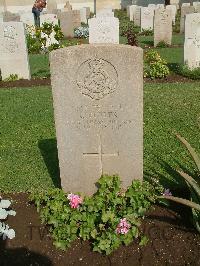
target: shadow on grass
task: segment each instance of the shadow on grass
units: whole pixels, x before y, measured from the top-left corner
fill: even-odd
[[[21,266],[38,265],[49,266],[53,266],[53,264],[49,258],[45,256],[35,252],[31,251],[26,248],[6,248],[6,240],[2,240],[1,238],[0,243],[0,265],[9,266]]]
[[[51,176],[54,186],[58,188],[61,188],[61,183],[59,171],[58,153],[57,150],[57,143],[56,139],[43,139],[45,140],[41,140],[38,142],[38,146],[43,157],[44,161],[46,165],[50,176]]]
[[[168,63],[167,66],[169,67],[170,71],[176,74],[180,75],[180,64],[176,63]]]
[[[153,47],[154,45],[154,41],[152,40],[139,40],[139,43],[143,45]]]
[[[177,171],[177,170],[181,170],[194,177],[195,173],[192,173],[174,157],[174,162],[176,163],[177,167],[173,167],[167,162],[163,159],[156,156],[155,157],[155,161],[159,164],[162,171],[160,172],[156,170],[157,169],[152,167],[152,168],[147,171],[144,172],[144,177],[146,181],[152,182],[152,178],[159,179],[160,184],[165,188],[170,188],[173,194],[179,197],[189,198],[188,187],[184,179]],[[170,180],[167,176],[168,176],[172,177],[171,178]]]
[[[38,70],[38,71],[33,73],[32,76],[32,77],[36,78],[40,78],[42,77],[45,78],[43,77],[48,78],[50,77],[50,72],[45,70]]]

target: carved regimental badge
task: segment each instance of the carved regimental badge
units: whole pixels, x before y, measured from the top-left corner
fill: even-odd
[[[87,96],[91,98],[91,99],[98,100],[102,99],[107,95],[112,93],[117,89],[118,81],[118,75],[116,70],[114,66],[109,62],[103,59],[98,59],[94,58],[96,59],[90,59],[86,61],[81,64],[78,70],[77,84],[82,94]]]

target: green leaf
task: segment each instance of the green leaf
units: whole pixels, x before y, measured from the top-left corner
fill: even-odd
[[[139,244],[141,246],[143,246],[147,244],[149,240],[147,236],[142,236]]]
[[[194,149],[183,137],[178,134],[176,134],[176,136],[184,145],[188,150],[190,154],[194,160],[199,171],[200,171],[200,158]]]

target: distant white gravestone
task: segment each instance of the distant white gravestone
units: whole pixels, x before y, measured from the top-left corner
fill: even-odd
[[[22,13],[20,16],[20,21],[29,26],[33,26],[35,25],[34,20],[33,13],[31,12],[24,12],[26,13]]]
[[[141,8],[143,7],[139,6],[136,6],[135,11],[134,22],[135,26],[136,26],[140,27],[141,25]]]
[[[186,15],[185,24],[185,34],[184,53],[184,60],[185,64],[187,64],[190,69],[200,67],[200,13],[196,13],[192,14],[188,14]]]
[[[106,9],[102,9],[97,12],[96,16],[97,18],[102,17],[114,17],[114,13],[111,8],[104,8]]]
[[[28,53],[26,43],[24,24],[21,22],[3,22],[5,23],[0,23],[0,49],[1,53],[0,60],[0,67],[3,79],[7,78],[12,74],[17,74],[19,78],[30,79],[30,70],[29,66]]]
[[[181,11],[180,26],[180,33],[184,33],[185,17],[186,14],[194,13],[195,12],[195,8],[192,6],[183,6],[181,7]]]
[[[157,9],[155,10],[154,23],[154,46],[156,47],[160,42],[164,42],[169,45],[171,45],[172,39],[172,15],[170,10],[164,9]]]
[[[176,16],[177,10],[176,5],[168,5],[167,4],[166,9],[171,11],[173,24],[175,25],[176,21]]]
[[[141,10],[141,31],[144,30],[153,30],[154,16],[154,10],[150,8],[146,7],[142,7]]]
[[[96,191],[96,182],[102,174],[119,174],[122,180],[122,184],[124,188],[130,185],[133,179],[137,179],[142,180],[143,176],[143,52],[141,48],[124,45],[83,45],[60,49],[51,52],[50,57],[51,78],[52,82],[54,111],[61,182],[64,191],[78,192],[79,191],[90,195]]]
[[[135,13],[135,12],[137,5],[131,5],[130,8],[130,21],[134,21]]]
[[[90,44],[101,43],[106,43],[119,44],[119,22],[118,18],[112,17],[99,17],[95,18],[92,18],[88,20],[89,28],[89,42]]]

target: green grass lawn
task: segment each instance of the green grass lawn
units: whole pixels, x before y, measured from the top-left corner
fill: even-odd
[[[154,37],[152,36],[139,36],[138,38],[139,42],[139,46],[145,48],[143,47],[150,45],[148,46],[153,46],[154,44]],[[172,45],[182,45],[183,47],[184,43],[184,35],[177,34],[173,34],[172,41]]]
[[[0,185],[1,191],[26,191],[30,189],[47,188],[59,185],[59,175],[56,144],[51,89],[47,87],[37,87],[35,88],[1,89],[0,94],[1,141],[0,146]],[[165,182],[166,186],[169,186],[168,182],[172,179],[171,172],[169,166],[176,167],[180,164],[194,173],[194,166],[184,149],[174,136],[174,132],[179,132],[190,141],[190,143],[200,151],[200,136],[197,124],[197,120],[200,116],[200,83],[184,83],[182,84],[146,84],[144,90],[144,165],[145,177],[150,176],[161,176],[161,180]],[[171,184],[171,187],[177,187],[177,184]]]
[[[46,55],[42,54],[29,54],[29,60],[31,75],[33,78],[36,77],[41,77],[39,78],[45,77],[49,77],[50,75],[49,60],[49,56],[47,53]]]

